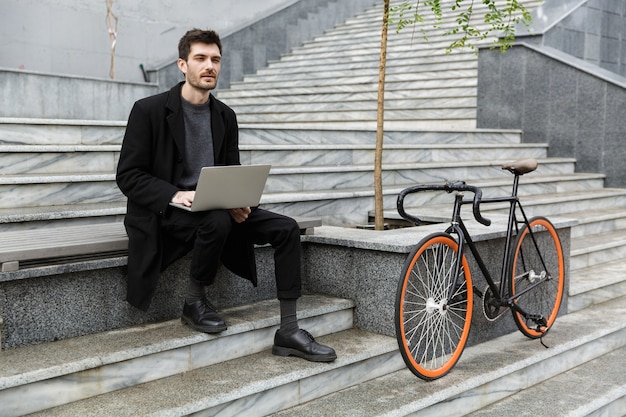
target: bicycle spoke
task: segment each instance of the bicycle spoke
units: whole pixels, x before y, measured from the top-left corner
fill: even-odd
[[[531,338],[541,337],[552,325],[558,313],[562,297],[564,284],[563,255],[559,239],[553,226],[546,218],[537,217],[530,220],[528,224],[521,229],[515,243],[510,270],[511,274],[509,289],[516,309],[512,310],[514,319],[518,328],[522,333]]]
[[[457,267],[456,241],[446,237],[439,237],[417,249],[416,253],[411,255],[403,273],[404,279],[399,283],[396,309],[398,342],[404,359],[411,371],[424,379],[435,379],[447,373],[458,360],[466,342],[471,318],[471,295],[466,291],[471,282],[471,278],[464,265]],[[451,291],[452,286],[456,283],[456,287]],[[453,298],[448,299],[451,293]]]

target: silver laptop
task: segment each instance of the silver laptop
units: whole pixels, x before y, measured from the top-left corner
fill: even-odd
[[[217,209],[226,209],[258,206],[270,169],[271,165],[232,165],[230,166],[215,166],[202,168],[197,185],[194,200],[189,208],[181,204],[170,203],[172,206],[193,212]]]

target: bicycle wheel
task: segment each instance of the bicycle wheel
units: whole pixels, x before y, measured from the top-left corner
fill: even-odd
[[[438,233],[426,237],[415,246],[405,262],[396,295],[395,314],[396,337],[401,354],[408,368],[417,376],[425,380],[433,380],[441,377],[448,373],[460,358],[468,338],[471,323],[473,298],[471,274],[464,255],[458,277],[455,281],[458,245],[450,235],[445,233]],[[456,285],[451,297],[449,298],[450,289],[456,280]]]
[[[530,316],[526,318],[519,312],[512,308],[513,317],[518,328],[523,334],[530,338],[539,338],[553,325],[560,307],[564,289],[564,258],[560,240],[554,227],[550,221],[543,217],[534,217],[529,220],[529,224],[522,227],[516,239],[510,268],[511,276],[509,283],[510,296],[520,295],[513,302]],[[536,323],[539,317],[545,319],[545,323]]]

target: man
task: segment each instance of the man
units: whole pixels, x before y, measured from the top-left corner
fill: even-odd
[[[120,155],[117,173],[117,185],[129,199],[125,224],[129,239],[127,301],[142,310],[148,310],[161,271],[173,262],[191,251],[190,277],[181,320],[195,330],[210,333],[218,333],[226,329],[226,323],[206,298],[206,287],[213,283],[221,262],[235,273],[256,283],[256,269],[253,250],[253,244],[271,244],[274,249],[277,296],[280,302],[281,324],[274,338],[273,354],[283,356],[294,355],[313,361],[329,362],[336,358],[335,350],[316,342],[308,332],[299,328],[296,315],[296,300],[301,296],[300,265],[300,241],[298,225],[293,219],[258,208],[247,207],[228,210],[214,210],[195,213],[168,206],[171,201],[190,206],[194,198],[196,185],[201,167],[215,165],[239,165],[238,130],[235,112],[210,93],[216,86],[221,66],[221,42],[216,32],[192,29],[180,39],[178,66],[186,79],[169,91],[136,101],[130,114]]]

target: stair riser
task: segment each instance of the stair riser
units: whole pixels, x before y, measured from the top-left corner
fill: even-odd
[[[125,126],[89,126],[54,124],[56,125],[34,124],[30,124],[26,120],[24,124],[0,123],[0,144],[25,145],[121,145],[125,129]]]

